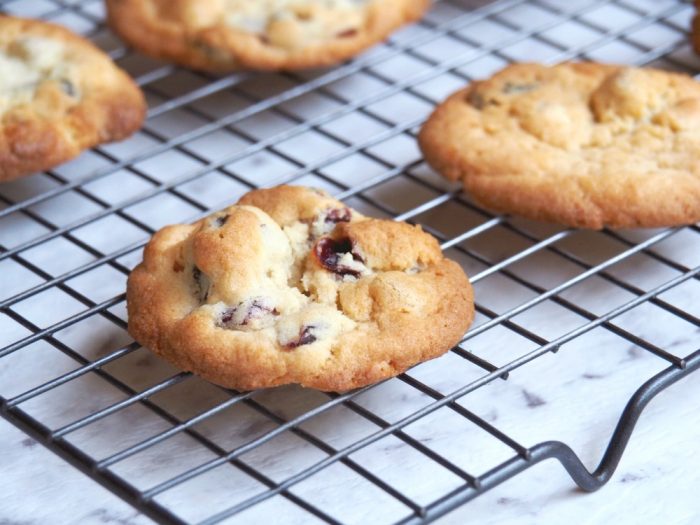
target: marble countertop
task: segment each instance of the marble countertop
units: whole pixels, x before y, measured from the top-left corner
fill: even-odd
[[[413,128],[440,100],[472,78],[483,78],[512,60],[553,61],[581,54],[589,59],[633,63],[652,61],[660,67],[700,70],[685,33],[693,13],[690,4],[672,0],[489,2],[477,0],[440,1],[428,15],[428,24],[408,28],[366,54],[378,64],[328,82],[318,89],[191,140],[69,192],[31,206],[31,213],[0,218],[0,244],[8,249],[52,233],[47,225],[68,226],[72,235],[57,236],[0,262],[0,301],[113,253],[120,256],[18,302],[0,312],[0,349],[31,335],[29,327],[48,328],[74,315],[74,321],[52,332],[52,341],[38,340],[0,359],[0,394],[7,400],[130,344],[123,299],[112,302],[105,314],[82,315],[88,305],[107,303],[123,294],[127,270],[140,260],[140,251],[130,249],[162,225],[189,220],[204,208],[216,209],[235,200],[251,184],[270,185],[311,165],[319,166],[293,182],[322,187],[335,194],[364,183],[363,198],[351,197],[349,204],[370,215],[409,217],[449,240],[490,224],[446,250],[473,277],[480,312],[462,349],[501,367],[539,348],[542,340],[563,342],[557,354],[547,353],[455,401],[526,447],[556,439],[571,446],[590,470],[596,467],[627,400],[643,382],[669,365],[641,346],[647,345],[684,357],[700,348],[700,328],[647,301],[612,319],[612,326],[590,326],[590,320],[634,299],[635,291],[647,292],[700,265],[700,232],[689,227],[678,231],[571,232],[514,218],[498,222],[455,196],[459,190],[421,165]],[[700,438],[700,375],[695,374],[662,393],[645,411],[616,473],[608,485],[595,494],[580,493],[559,463],[549,461],[537,466],[439,519],[437,524],[582,524],[651,522],[672,525],[699,524]],[[96,459],[105,459],[231,399],[229,394],[194,377],[186,377],[144,349],[136,349],[101,367],[106,376],[91,372],[21,403],[20,408],[50,429],[65,429],[65,439]],[[0,186],[0,208],[94,174],[115,161],[133,158],[165,142],[325,73],[243,76],[227,85],[127,53],[119,63],[145,84],[150,107],[162,109],[130,140],[91,151],[47,175],[40,174]],[[380,430],[367,412],[391,424],[424,408],[433,400],[410,384],[417,380],[443,396],[485,376],[484,370],[453,351],[354,397],[351,404],[336,405],[240,456],[241,462],[278,484],[327,457],[328,447],[338,451]],[[463,479],[394,435],[388,435],[290,488],[291,494],[346,524],[393,523],[408,516],[408,508],[356,473],[363,470],[424,506],[463,485]],[[0,419],[0,525],[147,524],[148,519],[6,422]],[[147,490],[217,456],[212,449],[232,450],[329,401],[325,394],[289,387],[257,393],[248,401],[232,405],[192,427],[197,435],[181,432],[109,467],[140,490]],[[514,456],[514,452],[448,406],[406,425],[404,434],[461,470],[477,476]],[[193,524],[258,494],[266,487],[232,465],[223,465],[155,497],[156,501]],[[119,50],[119,41],[101,29],[102,1],[21,0],[2,4],[18,14],[49,17],[97,40],[106,50]],[[278,495],[224,522],[229,524],[316,523],[310,514]],[[700,318],[700,280],[690,278],[658,296],[666,303]],[[503,315],[560,285],[556,300],[546,298],[487,330],[488,312]],[[139,403],[109,412],[109,407],[156,385],[167,385],[147,397],[160,414]],[[304,127],[299,123],[326,116],[329,121],[275,143],[276,134]],[[583,272],[626,253],[603,277]],[[106,416],[75,430],[65,426],[100,410]],[[139,196],[164,183],[176,189],[139,201]],[[362,112],[341,113],[347,104],[369,99]],[[431,30],[452,23],[453,33],[432,38]],[[392,46],[411,47],[418,38],[424,43],[409,53],[394,53]],[[268,140],[271,146],[246,156],[246,147]],[[167,101],[196,93],[184,109]],[[90,219],[112,205],[122,207],[121,213]],[[392,92],[397,82],[414,82],[413,91]],[[214,163],[219,167],[195,178],[188,175]],[[401,167],[396,176],[382,180],[388,166]],[[657,241],[645,252],[636,246],[651,239]],[[227,164],[232,151],[242,157]],[[494,263],[508,272],[491,272]]]

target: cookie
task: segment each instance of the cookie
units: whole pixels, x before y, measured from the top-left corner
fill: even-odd
[[[101,143],[123,139],[138,129],[144,120],[146,106],[142,93],[126,73],[117,68],[109,57],[86,40],[59,26],[49,23],[0,15],[0,181],[11,180],[34,172],[48,169],[75,157],[83,150]]]
[[[488,80],[474,83],[450,97],[436,109],[420,132],[419,141],[427,162],[449,179],[462,181],[465,189],[482,205],[493,210],[578,227],[597,229],[604,228],[658,227],[693,223],[700,220],[700,84],[686,75],[645,68],[636,68],[590,63],[565,63],[551,67],[535,64],[510,65]]]
[[[366,217],[324,193],[303,187],[283,186],[249,192],[237,204],[190,225],[167,226],[156,233],[145,249],[142,263],[129,275],[127,297],[130,332],[135,339],[178,367],[225,387],[248,390],[292,383],[326,391],[346,391],[391,377],[422,361],[440,356],[458,342],[473,319],[472,285],[458,264],[444,257],[436,240],[418,226]]]
[[[263,70],[291,70],[332,65],[356,54],[385,38],[398,27],[418,19],[430,5],[429,0],[135,0],[106,0],[110,27],[128,43],[143,53],[196,69],[217,72],[229,71],[243,68]]]

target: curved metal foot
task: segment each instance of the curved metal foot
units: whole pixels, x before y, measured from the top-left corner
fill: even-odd
[[[427,523],[445,514],[520,473],[545,460],[554,459],[559,461],[577,485],[586,492],[592,492],[598,490],[610,480],[618,465],[638,420],[644,409],[655,396],[667,388],[700,368],[700,349],[681,362],[681,366],[672,366],[657,374],[642,385],[630,399],[623,411],[600,463],[593,473],[589,472],[574,451],[567,445],[558,441],[551,441],[540,443],[528,449],[528,457],[514,457],[478,478],[477,486],[461,487],[437,503],[427,508],[422,517],[410,518],[400,523]]]

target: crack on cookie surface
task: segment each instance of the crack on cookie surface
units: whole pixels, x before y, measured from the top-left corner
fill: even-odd
[[[192,276],[194,283],[195,294],[200,304],[206,302],[209,295],[210,285],[209,280],[205,274],[195,265],[192,269]]]

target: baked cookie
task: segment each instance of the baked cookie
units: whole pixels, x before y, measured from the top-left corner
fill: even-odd
[[[143,95],[128,75],[116,67],[109,57],[86,40],[59,26],[49,23],[0,15],[0,181],[6,181],[31,173],[47,169],[75,157],[83,150],[101,143],[123,139],[139,128],[144,120],[146,107]]]
[[[422,129],[419,137],[421,148],[429,164],[449,179],[462,180],[465,188],[484,206],[498,211],[585,228],[657,227],[692,223],[700,220],[700,85],[689,76],[657,70],[588,63],[565,63],[551,67],[535,64],[522,64],[509,66],[488,80],[474,83],[453,95],[437,108]]]
[[[130,333],[144,345],[182,369],[188,370],[223,386],[244,390],[294,383],[326,391],[345,391],[391,377],[422,361],[439,356],[458,342],[473,319],[472,288],[460,265],[444,257],[436,240],[414,225],[365,217],[320,191],[302,187],[282,186],[249,192],[237,204],[190,225],[167,226],[156,233],[145,249],[143,262],[129,275],[127,295]]]
[[[429,0],[135,0],[106,0],[110,26],[129,44],[146,54],[196,69],[221,72],[244,68],[266,70],[288,70],[326,66],[342,61],[382,40],[398,27],[418,19],[430,5]]]

